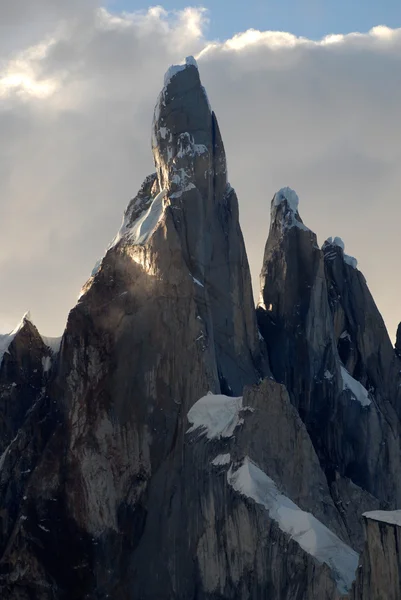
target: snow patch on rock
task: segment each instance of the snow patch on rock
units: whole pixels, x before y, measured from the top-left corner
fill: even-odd
[[[234,490],[262,505],[268,512],[270,518],[277,522],[281,530],[288,534],[300,545],[302,549],[315,558],[318,562],[327,564],[332,571],[340,592],[345,593],[350,589],[355,576],[355,571],[358,565],[358,554],[342,541],[331,531],[310,513],[303,511],[287,497],[279,492],[275,483],[246,456],[242,465],[235,471],[230,467],[227,476],[228,483],[232,486]]]
[[[213,439],[228,438],[232,436],[237,426],[243,424],[243,418],[240,417],[241,412],[252,409],[243,406],[243,397],[231,397],[219,394],[217,395],[209,393],[196,402],[189,411],[187,416],[191,426],[186,433],[190,433],[200,429],[202,435],[206,435],[209,440]]]
[[[211,463],[214,466],[223,466],[229,464],[231,460],[231,456],[229,452],[225,454],[220,454],[217,456],[215,458]]]
[[[51,369],[52,360],[50,356],[47,356],[42,358],[42,362],[43,372],[46,373]]]
[[[150,206],[133,224],[128,233],[128,237],[133,244],[142,245],[146,243],[155,230],[163,213],[163,199],[166,194],[166,190],[162,190],[153,200]]]
[[[401,526],[401,510],[388,511],[379,510],[373,511],[363,513],[363,516],[369,519],[378,521],[393,525]]]
[[[104,257],[102,257],[98,260],[97,260],[91,272],[91,277],[95,277],[95,276],[99,271]]]
[[[329,237],[322,246],[329,245],[340,247],[343,253],[344,262],[356,270],[358,262],[356,258],[349,255],[345,254],[345,244],[341,237],[336,237]],[[330,259],[333,259],[337,256],[335,255],[327,257]]]
[[[356,258],[349,255],[344,254],[344,262],[356,270],[358,262]]]
[[[351,392],[353,399],[357,400],[361,405],[365,407],[370,405],[371,403],[368,392],[361,383],[352,377],[345,368],[341,364],[341,373],[343,381],[343,390],[348,390]]]
[[[192,278],[195,284],[203,288],[204,286],[198,279],[193,276],[192,277]]]
[[[340,247],[344,252],[345,247],[344,240],[343,242],[342,238],[335,236],[332,242],[332,246],[333,245]]]
[[[193,66],[198,69],[197,60],[192,56],[188,56],[183,64],[175,65],[171,65],[165,74],[164,79],[164,87],[167,87],[173,77],[188,67]]]
[[[128,225],[126,217],[124,218],[122,226],[116,236],[107,249],[107,251],[112,248],[125,236],[133,245],[142,245],[147,242],[155,230],[160,220],[163,213],[163,200],[168,191],[164,189],[155,196],[149,207],[140,214],[131,225]]]
[[[298,212],[299,198],[296,192],[289,187],[284,187],[279,190],[275,195],[273,201],[273,206],[277,207],[284,201],[286,201],[290,209],[294,212]]]

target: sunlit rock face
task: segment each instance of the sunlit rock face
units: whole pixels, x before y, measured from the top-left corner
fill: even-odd
[[[398,358],[390,344],[355,259],[344,254],[344,244],[336,237],[319,249],[315,235],[301,221],[296,193],[285,187],[273,197],[271,226],[262,268],[261,300],[255,312],[248,262],[239,222],[237,196],[228,181],[223,141],[192,57],[168,70],[155,110],[151,136],[155,167],[125,211],[122,226],[82,289],[77,305],[71,310],[61,343],[41,337],[29,318],[0,342],[0,427],[0,597],[5,600],[105,599],[126,600],[257,600],[338,600],[351,597],[358,563],[363,544],[362,512],[395,507],[400,499]]]

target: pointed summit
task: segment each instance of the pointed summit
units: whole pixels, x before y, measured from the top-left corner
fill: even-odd
[[[335,259],[338,256],[344,260],[344,262],[356,270],[358,262],[357,259],[352,256],[345,254],[345,245],[343,241],[340,237],[329,237],[324,243],[322,247],[323,252],[326,260],[330,261]]]
[[[187,57],[185,64],[170,67],[165,76],[164,86],[160,94],[155,108],[152,129],[152,147],[160,190],[167,189],[172,193],[179,193],[194,186],[201,190],[207,190],[211,182],[211,178],[217,174],[223,177],[223,188],[226,183],[226,164],[224,150],[215,116],[210,107],[206,92],[201,83],[196,61],[193,57]]]
[[[303,223],[298,211],[299,202],[299,198],[296,192],[292,189],[288,187],[284,187],[277,192],[274,196],[271,205],[271,227],[281,229],[281,231],[295,227],[305,231],[310,231]]]

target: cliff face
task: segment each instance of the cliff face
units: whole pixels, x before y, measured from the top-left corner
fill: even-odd
[[[401,556],[400,552],[401,542],[401,511],[381,511],[364,513],[364,521],[366,537],[366,542],[361,558],[357,577],[352,596],[353,600],[398,600],[401,595]]]
[[[71,313],[57,354],[29,321],[3,341],[6,348],[0,373],[4,451],[0,460],[1,531],[0,588],[4,600],[108,598],[134,600],[239,599],[336,600],[350,592],[362,544],[361,512],[397,504],[400,495],[398,399],[387,378],[397,360],[362,277],[331,242],[320,251],[315,236],[299,219],[296,194],[285,188],[273,199],[271,227],[262,270],[262,302],[255,314],[247,257],[239,224],[237,196],[227,180],[226,158],[216,118],[211,110],[193,58],[169,70],[156,106],[152,128],[152,143],[156,172],[148,177],[126,210],[121,229],[92,273]],[[369,311],[369,319],[359,315],[359,310]]]

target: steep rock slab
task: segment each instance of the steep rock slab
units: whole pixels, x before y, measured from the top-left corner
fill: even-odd
[[[349,544],[349,539],[340,515],[334,505],[326,480],[307,430],[297,411],[290,401],[286,388],[267,377],[261,384],[245,388],[243,402],[245,407],[244,424],[236,433],[236,439],[231,450],[232,460],[239,462],[247,455],[253,461],[279,485],[282,491],[304,510],[310,512]]]
[[[208,309],[207,319],[211,319],[213,324],[213,343],[221,385],[234,394],[241,393],[244,383],[250,383],[256,366],[260,367],[259,346],[255,330],[256,325],[248,262],[238,219],[238,202],[235,192],[228,182],[225,152],[215,114],[211,110],[206,93],[200,82],[198,69],[192,58],[188,59],[184,68],[180,70],[173,69],[166,74],[165,85],[159,97],[154,116],[152,142],[159,189],[166,190],[171,214],[179,240],[184,261],[194,281],[204,293]],[[231,349],[228,340],[233,342]]]

